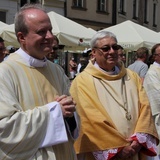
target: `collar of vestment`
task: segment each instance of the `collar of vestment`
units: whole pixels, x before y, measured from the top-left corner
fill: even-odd
[[[114,70],[109,71],[103,70],[105,69],[100,68],[96,61],[95,60],[94,66],[98,68],[107,74],[112,75],[117,75],[120,71],[120,69],[116,66],[115,65]]]
[[[160,67],[160,64],[156,62],[154,62],[153,65],[155,65],[159,67]]]
[[[86,67],[84,71],[87,72],[94,77],[101,79],[112,80],[120,79],[121,78],[126,75],[126,70],[123,64],[124,63],[118,62],[115,69],[116,73],[112,73],[108,74],[109,73],[103,70],[95,64],[95,59],[91,59],[93,60],[90,60],[88,66]]]
[[[21,49],[23,48],[19,48],[16,52],[18,54],[23,58],[24,58],[24,60],[30,65],[28,66],[38,67],[42,67],[46,66],[47,62],[47,58],[46,57],[42,60],[37,59],[33,57],[32,57],[23,50]]]

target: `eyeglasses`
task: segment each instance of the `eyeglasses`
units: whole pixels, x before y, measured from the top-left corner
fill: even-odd
[[[105,46],[101,48],[95,47],[94,48],[102,50],[104,52],[109,52],[107,51],[111,50],[111,48],[116,51],[117,50],[119,49],[119,46],[115,44],[115,45],[110,46],[108,45]]]
[[[3,51],[7,48],[0,47],[0,51]]]
[[[126,55],[124,54],[118,54],[119,57],[126,57]]]
[[[160,58],[160,55],[158,54],[152,54],[155,56],[159,56]]]
[[[55,51],[59,49],[59,47],[53,47],[52,49]]]

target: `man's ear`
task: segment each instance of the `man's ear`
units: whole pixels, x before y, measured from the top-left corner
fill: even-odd
[[[91,53],[94,57],[95,55],[96,50],[94,49],[92,49],[92,53]]]
[[[17,37],[18,41],[24,44],[25,42],[25,37],[23,33],[22,32],[18,32],[17,35]]]

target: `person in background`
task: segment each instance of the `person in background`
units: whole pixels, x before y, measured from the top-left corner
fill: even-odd
[[[4,60],[5,50],[5,46],[4,41],[2,37],[0,37],[0,63]]]
[[[144,80],[144,84],[143,85],[147,93],[151,107],[152,111],[152,115],[156,126],[159,137],[160,138],[160,105],[160,43],[155,45],[154,45],[151,50],[152,55],[154,56],[154,63],[150,65],[150,67],[146,75]],[[158,151],[158,156],[152,159],[156,160],[159,160],[160,158],[160,146],[159,144]]]
[[[80,63],[81,65],[79,71],[80,74],[86,67],[88,63],[88,57],[81,57],[80,59]]]
[[[88,49],[83,51],[82,56],[81,58],[80,56],[80,61],[77,68],[77,73],[79,73],[83,71],[87,65],[89,61],[89,60],[91,57],[91,48]]]
[[[86,58],[90,59],[91,51],[92,51],[90,47],[89,49],[83,51],[82,56],[83,57],[88,57]]]
[[[70,77],[69,75],[71,81],[72,80],[75,78],[77,71],[77,64],[74,58],[75,57],[71,57],[70,61],[69,62],[69,67]]]
[[[121,45],[119,45],[118,54],[118,58],[120,62],[121,60],[124,64],[125,66],[126,62],[126,55],[124,49]]]
[[[134,72],[125,68],[123,63],[118,63],[118,48],[116,36],[113,33],[105,31],[98,31],[91,40],[90,44],[94,58],[95,59],[91,59],[85,70],[76,76],[71,85],[70,92],[76,104],[76,109],[79,115],[81,123],[80,128],[80,135],[76,141],[74,146],[79,160],[119,160],[117,159],[126,160],[142,160],[147,155],[156,156],[156,146],[159,142],[158,137],[151,113],[149,102],[139,76]]]
[[[0,64],[0,126],[1,130],[0,135],[0,159],[13,160],[77,160],[73,145],[74,140],[78,135],[78,125],[76,121],[75,103],[69,93],[70,82],[63,69],[58,65],[47,60],[46,55],[51,52],[54,38],[52,31],[52,26],[49,18],[46,12],[42,9],[41,5],[35,4],[25,4],[15,16],[15,31],[20,47],[16,52],[11,54],[7,59],[7,60]]]
[[[155,55],[153,54],[151,54],[148,59],[147,63],[148,67],[149,68],[151,64],[155,63],[154,62]]]
[[[7,59],[7,58],[10,54],[10,51],[6,48],[4,52],[4,60]]]
[[[143,84],[143,81],[148,70],[148,65],[146,64],[149,56],[149,50],[145,47],[140,47],[136,52],[136,58],[137,58],[135,62],[127,67],[130,69],[131,69],[131,70],[136,72],[140,77],[142,81]]]
[[[10,54],[15,52],[17,49],[16,48],[12,46],[8,46],[7,48],[6,46],[6,54],[5,52],[4,60],[6,60]]]
[[[59,41],[57,37],[58,36],[54,36],[53,47],[52,46],[52,51],[48,53],[46,57],[47,57],[47,59],[55,63],[59,63],[57,62],[58,58],[58,52],[57,54],[59,47]]]

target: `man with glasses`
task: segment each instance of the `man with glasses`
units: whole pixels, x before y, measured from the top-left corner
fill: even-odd
[[[113,33],[104,31],[99,31],[92,37],[90,44],[94,59],[90,59],[88,66],[72,81],[70,92],[77,105],[77,111],[80,117],[81,124],[80,135],[75,144],[76,152],[79,160],[100,160],[119,159],[136,160],[141,159],[144,154],[155,156],[156,154],[156,145],[158,141],[155,125],[152,119],[151,112],[147,96],[142,86],[139,76],[134,72],[125,68],[123,63],[118,61],[118,48],[116,36]]]
[[[150,65],[149,69],[145,77],[144,82],[144,87],[146,91],[149,98],[150,103],[152,111],[153,119],[154,119],[158,134],[159,134],[159,138],[160,136],[160,103],[160,43],[155,45],[154,45],[151,50],[151,52],[154,57],[154,63]],[[160,158],[160,144],[158,148],[158,153],[159,153],[157,157],[155,157],[155,160],[159,160]]]
[[[4,59],[5,47],[3,38],[0,37],[0,61],[1,63]]]

